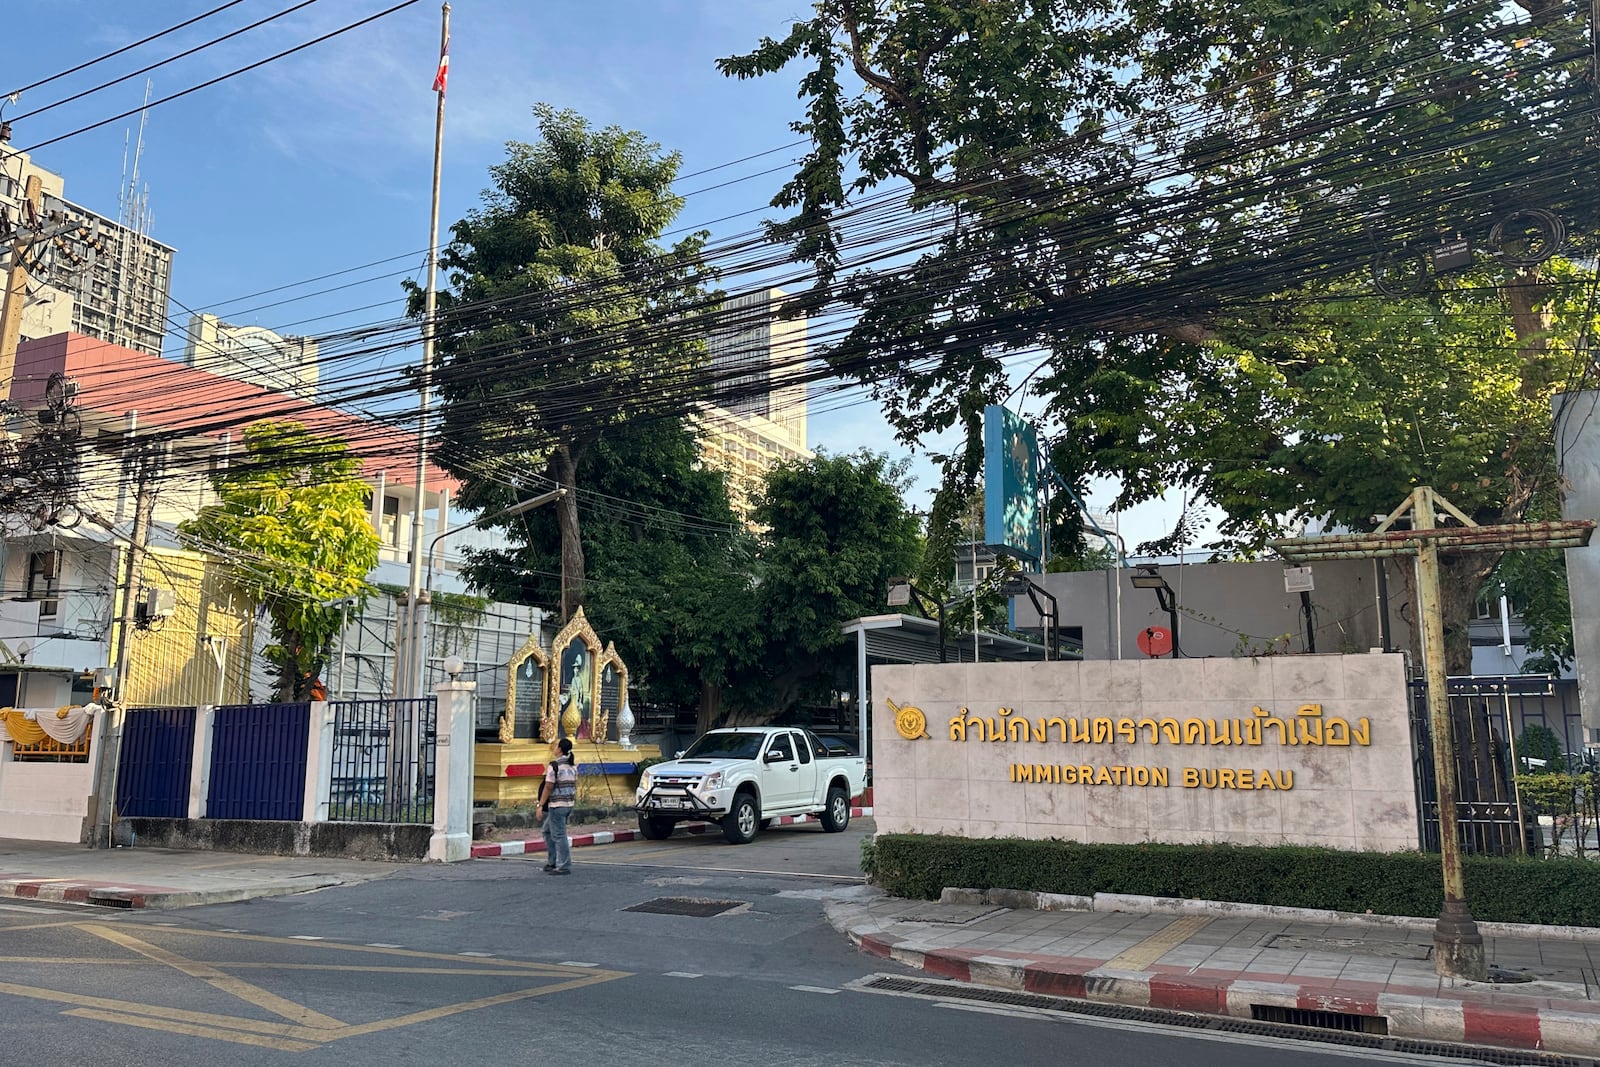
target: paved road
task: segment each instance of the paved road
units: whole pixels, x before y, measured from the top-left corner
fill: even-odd
[[[895,966],[856,953],[823,919],[823,898],[861,891],[854,864],[866,824],[836,836],[805,827],[775,830],[740,848],[707,836],[581,849],[571,878],[545,877],[537,857],[405,869],[387,879],[296,896],[154,914],[116,914],[81,908],[0,904],[0,1063],[96,1067],[301,1063],[360,1067],[512,1063],[546,1058],[581,1064],[887,1064],[928,1065],[1106,1063],[1256,1067],[1391,1062],[1320,1046],[1297,1047],[934,998],[874,994],[862,987]]]

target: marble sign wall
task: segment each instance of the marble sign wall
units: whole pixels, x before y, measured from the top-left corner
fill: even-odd
[[[880,666],[872,669],[874,806],[879,831],[1064,839],[1077,841],[1269,844],[1297,843],[1361,850],[1399,851],[1417,848],[1417,816],[1402,656],[1372,654],[1003,664]]]

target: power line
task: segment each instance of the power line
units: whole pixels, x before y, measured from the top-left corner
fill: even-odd
[[[263,59],[122,113],[40,142],[20,151],[32,154],[39,149],[71,138],[210,87],[261,67],[356,29],[415,4],[419,0],[402,0],[395,5],[375,14]]]
[[[236,6],[246,0],[231,0],[217,7],[108,53],[84,62],[64,71],[57,73],[1,95],[16,96],[86,69],[204,20],[223,11]]]
[[[298,4],[250,24],[114,79],[14,117],[11,121],[15,123],[44,113],[152,71],[229,40],[309,6],[319,0],[303,0]]]

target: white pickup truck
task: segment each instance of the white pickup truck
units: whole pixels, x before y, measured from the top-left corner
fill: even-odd
[[[777,815],[817,815],[825,832],[842,832],[849,823],[852,798],[865,789],[866,769],[864,757],[831,755],[826,745],[808,730],[786,727],[744,727],[713,730],[703,735],[673,760],[648,767],[642,774],[635,800],[641,834],[652,841],[667,838],[679,821],[718,822],[728,843],[746,844]]]

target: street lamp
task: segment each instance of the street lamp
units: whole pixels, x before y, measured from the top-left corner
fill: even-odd
[[[937,618],[940,663],[947,662],[945,611],[946,606],[933,600],[920,590],[906,577],[892,577],[888,579],[886,594],[886,605],[894,607],[904,607],[914,600],[925,614],[931,614]]]
[[[1180,652],[1177,628],[1178,621],[1174,592],[1160,573],[1159,568],[1154,565],[1140,565],[1130,577],[1131,584],[1137,589],[1149,589],[1155,591],[1160,608],[1168,614],[1172,640],[1171,658],[1179,658]]]

